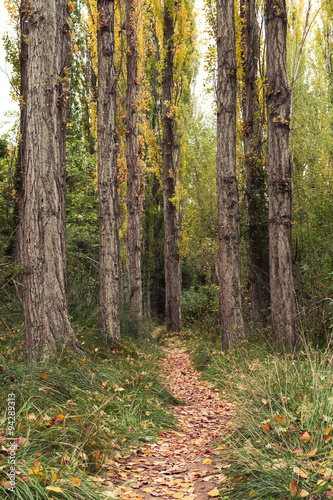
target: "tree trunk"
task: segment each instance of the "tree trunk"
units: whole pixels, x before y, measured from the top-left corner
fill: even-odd
[[[97,33],[98,43],[98,131],[98,183],[99,205],[100,255],[100,269],[99,322],[100,330],[107,343],[118,343],[120,339],[119,308],[119,214],[117,180],[117,160],[115,123],[116,103],[116,85],[114,39],[114,0],[98,0],[97,4],[98,14],[98,29]]]
[[[295,320],[296,308],[292,266],[291,233],[291,171],[289,157],[290,90],[287,82],[286,59],[287,18],[285,0],[266,0],[267,66],[268,89],[267,94],[268,146],[268,183],[269,205],[269,231],[270,277],[272,335],[274,341],[278,342],[288,348],[292,348],[295,343]]]
[[[20,130],[16,171],[15,178],[15,188],[17,195],[17,201],[14,210],[14,223],[16,230],[14,252],[14,257],[17,262],[23,262],[23,245],[22,234],[24,193],[23,186],[23,168],[25,151],[26,133],[26,125],[28,81],[28,54],[29,20],[29,9],[26,0],[21,0],[20,11],[20,95]]]
[[[126,105],[126,136],[127,158],[127,207],[128,227],[127,240],[130,295],[130,304],[131,314],[134,319],[141,321],[142,317],[142,289],[141,266],[140,218],[140,177],[137,129],[137,86],[138,82],[137,55],[137,19],[136,4],[135,0],[126,0],[127,44],[127,82]]]
[[[233,346],[245,337],[241,305],[241,273],[239,211],[236,172],[236,60],[235,37],[234,4],[233,0],[217,0],[217,56],[218,70],[217,93],[217,191],[220,263],[220,295],[222,344],[224,348]]]
[[[65,349],[67,345],[74,350],[80,349],[69,321],[66,299],[66,246],[65,223],[65,171],[64,140],[66,128],[66,70],[69,27],[66,0],[32,0],[30,4],[29,45],[29,62],[27,76],[28,87],[27,92],[25,138],[23,145],[22,171],[24,188],[22,214],[23,263],[26,266],[23,273],[23,293],[26,353],[29,359],[41,360],[47,357],[53,352]]]
[[[175,112],[172,108],[173,104],[173,91],[174,81],[173,77],[174,51],[173,39],[174,33],[174,3],[165,1],[164,10],[163,36],[164,58],[162,82],[162,144],[163,166],[163,200],[165,231],[165,283],[166,305],[166,322],[168,331],[181,331],[182,327],[180,297],[181,299],[181,280],[180,257],[180,226],[179,215],[176,205],[173,200],[176,192],[176,186],[179,175],[180,145],[176,139],[176,133]]]
[[[269,255],[268,232],[268,208],[266,200],[267,189],[266,184],[266,176],[263,161],[261,138],[262,134],[262,125],[260,121],[260,109],[257,82],[257,74],[259,54],[259,42],[258,25],[255,8],[255,0],[241,0],[240,7],[242,26],[243,66],[245,81],[242,103],[243,113],[243,132],[244,160],[246,176],[247,199],[248,203],[249,233],[248,254],[252,312],[253,317],[261,322],[264,320],[264,312],[269,306]]]

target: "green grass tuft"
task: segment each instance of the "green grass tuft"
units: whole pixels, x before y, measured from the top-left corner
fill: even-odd
[[[180,403],[164,386],[157,366],[164,355],[150,335],[147,325],[140,325],[145,335],[133,336],[133,329],[127,330],[124,315],[122,326],[123,338],[120,344],[112,348],[106,346],[97,331],[96,284],[94,277],[78,278],[71,286],[69,299],[72,324],[78,339],[84,350],[84,356],[79,359],[73,358],[71,352],[67,351],[49,361],[28,366],[25,362],[23,344],[23,328],[19,295],[9,276],[4,273],[3,288],[6,292],[6,299],[0,305],[0,446],[0,498],[13,498],[13,493],[6,488],[9,469],[9,445],[11,438],[8,433],[8,394],[15,394],[16,420],[13,438],[18,447],[16,453],[16,476],[15,499],[100,499],[107,482],[92,480],[104,470],[106,461],[115,460],[135,452],[136,448],[156,439],[161,431],[176,425],[175,419],[168,410],[168,405]]]
[[[325,499],[333,495],[333,428],[332,355],[327,351],[322,353],[316,352],[305,346],[304,350],[294,355],[274,352],[270,346],[255,342],[245,341],[235,349],[224,353],[215,353],[206,369],[204,376],[218,387],[224,398],[235,404],[235,413],[232,433],[224,439],[224,448],[221,455],[222,491],[227,498],[240,500],[254,498],[264,500],[278,499],[282,500],[304,498],[315,500]]]

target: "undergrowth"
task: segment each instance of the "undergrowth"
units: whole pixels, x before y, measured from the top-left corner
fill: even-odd
[[[333,405],[332,382],[332,354],[328,349],[324,352],[317,352],[304,343],[303,349],[293,355],[274,351],[270,343],[260,339],[243,342],[233,350],[222,352],[216,344],[200,342],[192,358],[197,367],[204,370],[203,376],[219,388],[223,397],[234,404],[233,430],[223,441],[223,449],[220,457],[222,473],[220,477],[221,495],[226,495],[228,499],[246,500],[250,498],[283,500],[305,498],[312,500],[319,500],[333,497]]]
[[[149,334],[148,325],[140,325],[139,338],[131,337],[138,334],[138,325],[132,325],[124,313],[122,320],[122,340],[119,346],[112,348],[105,346],[96,329],[96,298],[90,295],[96,284],[93,279],[76,283],[77,289],[70,292],[72,323],[78,339],[84,350],[84,357],[75,359],[68,351],[49,361],[28,366],[25,361],[23,347],[23,329],[20,311],[19,288],[10,285],[7,278],[2,280],[3,300],[0,307],[0,498],[14,498],[8,480],[12,443],[16,451],[15,460],[16,476],[15,499],[88,499],[95,500],[103,498],[103,489],[107,488],[109,482],[101,479],[101,472],[115,466],[121,458],[133,452],[144,443],[155,439],[162,429],[175,426],[175,421],[166,406],[179,403],[162,384],[157,364],[163,354]],[[10,436],[8,407],[13,408],[13,404],[8,405],[8,401],[15,399],[15,417],[14,434]]]

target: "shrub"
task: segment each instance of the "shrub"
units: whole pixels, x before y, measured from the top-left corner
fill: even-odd
[[[207,330],[211,333],[217,333],[219,330],[219,287],[214,285],[207,285],[199,287],[192,287],[182,293],[181,305],[183,322],[185,327],[193,327],[200,330]]]

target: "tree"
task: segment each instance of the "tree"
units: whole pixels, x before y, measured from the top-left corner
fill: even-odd
[[[163,167],[163,192],[165,235],[165,283],[166,305],[166,322],[168,331],[180,331],[182,328],[180,299],[181,295],[180,242],[180,225],[177,207],[173,200],[176,193],[176,186],[179,174],[180,150],[180,143],[176,136],[175,104],[173,98],[174,76],[174,55],[175,51],[174,42],[176,15],[176,2],[172,0],[165,0],[163,23],[163,46],[164,54],[162,84],[162,145]]]
[[[242,23],[242,60],[244,83],[242,99],[244,160],[246,180],[247,206],[249,223],[248,230],[248,243],[249,277],[250,284],[252,313],[254,318],[262,322],[264,318],[264,311],[269,305],[269,268],[268,245],[268,215],[266,177],[262,147],[263,126],[260,113],[259,93],[257,83],[258,64],[260,47],[259,28],[256,13],[256,0],[241,0],[240,7],[240,12]]]
[[[23,151],[22,166],[24,191],[22,212],[22,238],[24,242],[22,249],[24,269],[23,274],[23,293],[25,336],[25,346],[28,358],[32,360],[41,360],[49,356],[52,352],[64,349],[67,344],[75,351],[80,350],[69,321],[66,298],[66,247],[65,224],[65,187],[66,165],[65,161],[66,107],[68,84],[68,36],[69,30],[67,4],[67,0],[34,0],[30,2],[26,116],[26,131]]]
[[[267,80],[268,84],[267,95],[268,149],[268,184],[269,206],[269,250],[272,335],[274,341],[279,343],[291,349],[295,343],[295,325],[296,307],[292,265],[291,232],[291,171],[289,157],[290,99],[290,91],[287,80],[286,56],[287,16],[285,0],[274,1],[266,0],[267,66]]]
[[[241,305],[241,273],[239,211],[236,172],[236,58],[235,37],[234,0],[217,0],[217,63],[218,67],[217,86],[217,193],[219,236],[220,274],[220,300],[221,314],[222,346],[227,348],[237,343],[245,337]]]
[[[27,108],[26,104],[27,100],[28,83],[27,79],[28,73],[28,48],[29,26],[29,10],[25,0],[21,0],[20,11],[20,132],[18,148],[18,155],[16,169],[16,189],[18,196],[18,202],[15,207],[16,223],[16,227],[15,246],[14,253],[16,261],[21,262],[23,261],[23,250],[22,229],[22,217],[23,197],[24,193],[23,186],[23,175],[24,151],[26,139],[26,112]]]
[[[141,266],[140,218],[140,179],[138,145],[137,114],[137,90],[138,80],[137,23],[136,0],[126,0],[127,47],[127,77],[126,100],[126,144],[127,152],[126,156],[127,164],[127,214],[128,224],[127,237],[130,301],[132,317],[140,321],[142,318],[142,289]]]
[[[98,48],[98,102],[97,123],[98,145],[98,183],[99,205],[100,255],[100,263],[99,322],[100,330],[107,343],[118,343],[120,338],[119,309],[119,237],[118,222],[119,216],[117,174],[116,127],[115,121],[116,109],[116,83],[114,37],[114,0],[98,0],[97,4],[98,16],[97,36]]]

